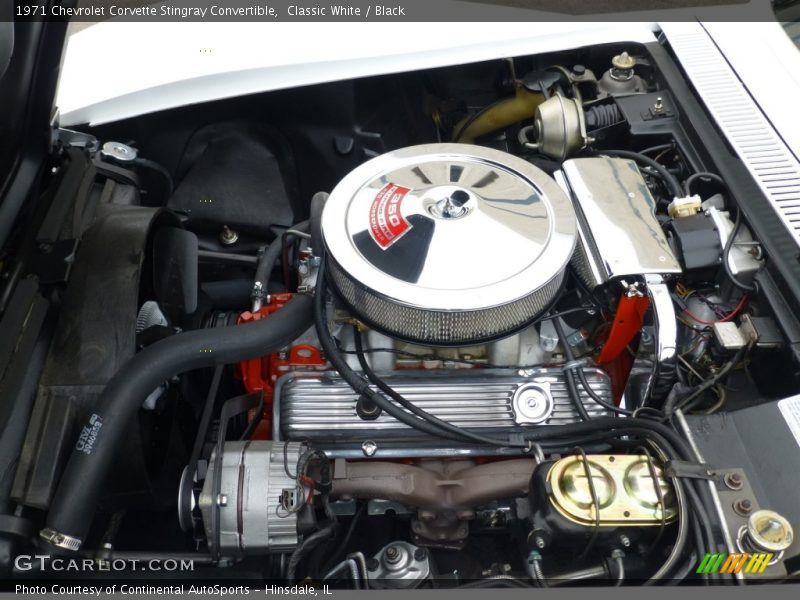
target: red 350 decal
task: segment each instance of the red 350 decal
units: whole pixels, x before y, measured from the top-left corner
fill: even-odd
[[[372,237],[382,249],[387,249],[411,228],[411,224],[403,216],[400,209],[403,199],[410,189],[393,183],[387,183],[377,194],[370,207],[369,229]]]

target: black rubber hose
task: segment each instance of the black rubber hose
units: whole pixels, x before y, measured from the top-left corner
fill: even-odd
[[[325,251],[321,227],[321,217],[324,206],[329,196],[327,192],[318,192],[312,198],[310,206],[310,215],[309,220],[310,224],[311,244],[314,255],[322,257]]]
[[[686,442],[667,426],[648,419],[634,418],[619,419],[612,417],[602,417],[586,422],[581,422],[564,425],[535,428],[525,432],[523,436],[526,441],[539,442],[574,436],[590,435],[602,432],[604,436],[609,438],[620,435],[637,435],[647,439],[664,439],[672,446],[670,454],[685,460],[692,460],[693,456]],[[365,394],[386,412],[403,423],[432,436],[463,440],[463,436],[448,435],[440,428],[405,411],[382,395],[371,390],[367,381],[357,374],[347,365],[333,339],[328,328],[324,300],[326,288],[324,281],[325,260],[323,260],[318,277],[315,299],[315,318],[318,336],[325,355],[346,382],[359,394]],[[503,447],[528,448],[527,444],[513,443],[509,440]]]
[[[723,266],[728,277],[735,286],[745,291],[752,292],[757,292],[757,285],[751,285],[740,281],[732,272],[729,262],[729,256],[739,230],[742,224],[742,210],[738,208],[733,228],[723,249],[722,258]],[[715,173],[701,171],[693,174],[687,178],[684,184],[684,189],[687,196],[691,194],[692,186],[696,181],[705,179],[715,182],[728,192],[728,187],[724,179]]]
[[[97,501],[124,437],[134,422],[137,413],[147,395],[168,379],[183,372],[253,359],[280,349],[303,333],[312,323],[313,301],[309,296],[297,295],[276,313],[254,322],[226,327],[191,331],[172,336],[149,346],[128,360],[108,383],[96,404],[87,427],[94,439],[89,446],[84,439],[78,442],[62,476],[47,517],[47,529],[83,541],[90,525]]]
[[[446,437],[452,439],[464,439],[460,436],[454,436],[448,435],[440,428],[407,412],[380,394],[371,389],[368,382],[350,368],[344,359],[335,343],[328,327],[326,304],[325,260],[323,258],[318,272],[314,306],[314,314],[317,333],[324,355],[339,374],[353,389],[357,394],[366,396],[384,411],[402,423],[435,437]]]
[[[718,184],[727,189],[727,186],[722,178],[716,174],[708,172],[696,172],[687,178],[684,184],[684,190],[687,196],[691,196],[693,184],[697,181],[705,179],[710,180]]]
[[[478,434],[446,422],[418,407],[394,390],[377,375],[367,362],[363,349],[361,336],[356,326],[354,326],[354,338],[358,360],[367,379],[380,390],[403,407],[427,422],[438,427],[443,431],[443,435],[451,434],[463,439],[484,444],[503,447],[508,445],[508,441]]]
[[[583,421],[589,421],[591,418],[584,405],[576,383],[574,374],[572,369],[566,369],[564,372],[570,398],[578,414]],[[574,355],[570,346],[559,317],[551,320],[563,348],[565,357],[568,363],[574,361]]]
[[[156,172],[163,177],[168,189],[167,197],[170,198],[174,190],[174,182],[172,176],[168,170],[160,164],[149,159],[141,158],[137,158],[133,161],[136,166],[146,168]]]
[[[283,236],[279,235],[259,254],[254,277],[254,293],[259,283],[263,296],[267,295],[268,282],[276,261],[280,258],[283,246]],[[293,225],[290,229],[296,231],[307,233],[310,227],[310,221],[306,220]]]
[[[667,185],[670,188],[670,192],[676,197],[682,197],[684,194],[683,190],[678,181],[665,167],[653,159],[640,153],[624,150],[602,150],[601,153],[622,158],[626,158],[646,165],[654,169]]]
[[[660,423],[647,419],[633,417],[624,419],[609,417],[600,417],[587,422],[581,422],[564,425],[535,428],[525,432],[523,436],[526,441],[546,443],[547,441],[586,435],[604,439],[627,435],[636,435],[646,439],[652,439],[667,450],[670,456],[686,460],[693,460],[693,455],[688,445],[674,430]],[[370,389],[369,384],[349,367],[342,357],[327,327],[323,301],[325,286],[319,278],[315,306],[315,311],[318,333],[325,355],[346,382],[359,394],[364,393],[390,415],[402,422],[432,436],[463,440],[463,436],[450,435],[426,421],[415,417],[394,404],[386,398]],[[516,444],[509,441],[503,447],[517,447],[528,448],[527,444]]]
[[[660,581],[665,580],[676,567],[686,548],[688,539],[688,531],[691,524],[689,521],[690,515],[685,497],[681,499],[684,493],[685,495],[683,482],[677,478],[673,478],[673,483],[676,493],[676,499],[678,511],[678,530],[676,539],[665,561],[654,574],[642,584],[645,586],[651,586]]]
[[[655,440],[663,446],[662,437],[670,446],[668,454],[672,457],[679,458],[683,460],[694,461],[694,456],[686,442],[672,429],[660,423],[647,419],[633,417],[622,419],[611,417],[594,418],[591,422],[578,422],[565,425],[542,427],[530,430],[526,435],[526,439],[538,442],[570,436],[590,435],[594,433],[598,433],[609,438],[625,435],[634,435],[647,439]]]
[[[670,394],[665,402],[664,411],[667,416],[671,418],[676,408],[680,408],[685,412],[692,410],[696,404],[700,402],[702,394],[707,390],[712,388],[719,382],[723,380],[744,358],[746,353],[749,348],[746,346],[737,351],[735,355],[718,370],[715,374],[693,388],[690,389],[685,396],[681,397],[677,395],[673,396]]]
[[[292,554],[288,563],[286,577],[289,583],[293,583],[296,577],[297,569],[303,559],[304,559],[321,543],[329,538],[335,536],[338,526],[334,521],[324,526],[314,533],[306,537],[297,547]]]
[[[742,224],[742,211],[738,208],[733,227],[730,233],[723,250],[722,257],[723,266],[728,277],[733,284],[744,291],[751,292],[757,291],[757,286],[744,283],[739,280],[734,274],[731,269],[729,261],[729,257],[737,236]]]
[[[328,572],[341,560],[345,553],[352,537],[355,531],[356,526],[365,512],[368,506],[367,502],[362,502],[352,518],[341,540],[337,544],[337,548],[330,556],[321,570],[324,574]]]
[[[693,554],[705,554],[706,545],[704,541],[703,534],[697,514],[692,513],[690,516],[690,521],[694,538],[695,549]],[[702,573],[700,577],[703,585],[709,585],[709,577],[707,573]],[[688,572],[684,577],[688,576]]]
[[[694,544],[698,554],[703,555],[706,553],[716,553],[716,544],[714,540],[710,522],[707,521],[707,515],[701,516],[705,513],[705,509],[702,504],[698,504],[700,500],[696,492],[691,485],[685,485],[684,488],[688,495],[693,506],[693,510],[690,514],[690,522],[694,539]],[[702,579],[705,585],[709,585],[709,577],[704,573]]]
[[[327,282],[325,277],[326,265],[323,245],[318,253],[322,258],[318,274],[314,305],[314,319],[319,340],[326,357],[344,380],[359,394],[365,395],[388,414],[404,424],[435,437],[463,440],[465,433],[471,437],[472,432],[461,432],[454,434],[435,425],[404,410],[379,393],[373,391],[366,380],[352,370],[344,359],[329,330],[326,307]],[[647,438],[664,438],[672,445],[680,458],[690,461],[693,455],[687,444],[671,429],[660,423],[645,419],[631,417],[627,419],[599,418],[588,422],[534,429],[524,434],[524,440],[545,442],[549,440],[568,437],[595,434],[599,431],[604,431],[608,437],[613,437],[616,433],[637,435]],[[312,244],[315,230],[319,232],[318,225],[322,206],[327,198],[327,194],[321,193],[314,196],[318,210],[314,211],[312,202]],[[511,443],[510,439],[504,447],[520,447],[527,448],[527,444]]]
[[[664,152],[668,150],[677,150],[676,144],[671,143],[667,143],[665,144],[661,144],[645,148],[638,151],[640,154],[647,155],[653,153],[659,153]]]
[[[614,413],[629,416],[633,415],[633,411],[621,408],[605,401],[596,393],[587,380],[586,375],[583,369],[579,368],[574,370],[579,382],[583,388],[592,399],[596,403]]]
[[[310,214],[312,245],[317,255],[322,257],[317,275],[314,303],[314,319],[318,338],[324,354],[333,367],[358,395],[363,395],[388,414],[404,424],[435,437],[441,437],[463,441],[464,436],[449,433],[441,428],[404,410],[379,393],[372,390],[367,381],[350,368],[340,351],[330,332],[328,325],[326,297],[327,293],[325,247],[322,239],[321,226],[322,209],[328,197],[328,193],[318,192],[312,199]]]
[[[206,262],[217,262],[242,265],[257,265],[261,255],[255,256],[244,254],[213,251],[201,249],[198,249],[198,258]]]

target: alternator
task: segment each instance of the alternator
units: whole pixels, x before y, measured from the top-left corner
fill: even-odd
[[[209,546],[213,551],[217,549],[220,556],[234,558],[250,555],[292,550],[297,544],[297,516],[293,508],[303,501],[297,495],[297,481],[288,475],[296,467],[301,450],[301,443],[275,444],[271,442],[252,443],[235,441],[226,443],[219,461],[216,452],[212,455],[199,502]]]

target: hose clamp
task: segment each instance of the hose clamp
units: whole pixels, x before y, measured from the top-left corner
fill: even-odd
[[[260,281],[255,281],[251,293],[251,299],[264,299],[267,295],[264,283]]]
[[[40,537],[45,541],[51,545],[60,548],[76,552],[79,550],[82,544],[82,540],[80,539],[66,534],[60,533],[50,528],[45,528],[40,531]]]
[[[575,359],[577,360],[568,361],[562,365],[562,370],[566,372],[566,371],[582,369],[585,365],[583,359]]]

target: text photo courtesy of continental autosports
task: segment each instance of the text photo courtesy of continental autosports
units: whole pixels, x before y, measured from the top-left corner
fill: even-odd
[[[791,595],[800,569],[800,285],[800,77],[800,0],[537,0],[400,2],[15,0],[0,7],[0,590],[32,595],[334,596],[359,591],[416,595],[561,588],[618,594],[675,586],[702,593],[758,593]]]

